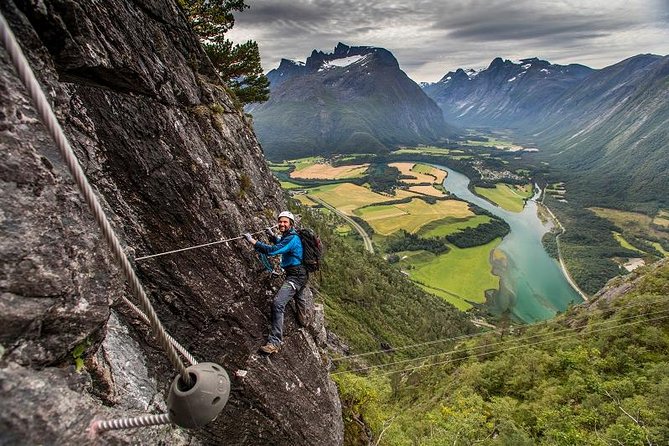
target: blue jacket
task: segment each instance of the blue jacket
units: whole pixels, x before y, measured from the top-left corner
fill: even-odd
[[[274,245],[270,245],[257,241],[254,247],[256,251],[270,256],[281,255],[281,267],[284,268],[292,266],[297,266],[302,264],[303,254],[303,249],[301,240],[294,228],[291,228],[289,232],[281,238],[275,237]]]

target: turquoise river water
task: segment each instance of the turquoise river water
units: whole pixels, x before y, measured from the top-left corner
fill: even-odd
[[[514,318],[528,323],[552,318],[558,311],[564,311],[572,302],[579,303],[583,301],[580,295],[568,282],[558,262],[547,254],[541,242],[542,236],[551,229],[550,223],[544,223],[537,217],[537,203],[533,200],[528,200],[522,212],[516,213],[507,211],[475,195],[467,188],[470,181],[467,176],[442,166],[436,166],[449,172],[443,184],[446,189],[457,196],[478,206],[505,220],[510,226],[511,230],[498,247],[504,255],[502,260],[495,260],[492,272],[500,277],[500,289],[492,298],[488,297],[488,303],[494,313],[500,313],[508,309]]]

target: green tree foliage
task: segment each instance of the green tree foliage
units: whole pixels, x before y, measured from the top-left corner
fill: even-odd
[[[499,237],[503,237],[510,232],[510,226],[504,220],[494,217],[494,219],[487,223],[481,224],[475,227],[466,228],[445,237],[451,243],[460,248],[467,248],[486,244]]]
[[[398,234],[392,238],[388,244],[387,250],[390,252],[413,251],[425,250],[433,253],[437,255],[445,253],[449,251],[449,249],[444,238],[443,237],[427,238],[423,238],[415,234],[410,233],[404,230],[400,230]]]
[[[221,77],[227,81],[227,85],[235,94],[239,101],[244,104],[267,101],[269,97],[269,79],[263,74],[257,42],[250,40],[242,44],[234,44],[228,40],[223,40],[222,42],[204,43],[204,48]]]
[[[346,400],[348,417],[367,422],[374,443],[381,445],[547,445],[662,445],[669,439],[669,302],[669,261],[660,265],[647,268],[624,296],[600,298],[586,305],[573,307],[555,320],[517,329],[514,334],[503,337],[493,333],[461,341],[459,345],[444,347],[441,356],[423,358],[397,365],[400,372],[388,375],[389,367],[369,371],[366,376],[335,375],[337,382],[348,386]],[[382,423],[390,416],[394,423]]]
[[[234,18],[233,11],[242,11],[250,7],[245,4],[245,0],[178,0],[179,4],[189,19],[193,29],[200,38],[205,41],[213,40],[219,38],[233,27],[234,23]]]
[[[367,173],[367,180],[372,190],[376,192],[393,194],[399,182],[400,172],[396,167],[392,167],[383,162],[379,161],[369,166]]]
[[[189,19],[193,29],[199,37],[205,50],[222,80],[234,94],[241,104],[267,101],[269,97],[269,79],[263,74],[258,46],[256,42],[250,40],[242,44],[235,44],[223,36],[234,26],[234,11],[242,11],[250,7],[242,0],[179,0],[180,5]]]
[[[326,249],[326,253],[320,273],[312,276],[310,280],[319,290],[318,297],[324,301],[327,328],[338,335],[350,348],[352,353],[383,349],[382,344],[391,348],[473,332],[475,328],[470,324],[466,315],[441,299],[423,291],[380,256],[368,253],[361,247],[353,246],[334,233],[333,229],[345,222],[334,214],[323,215],[297,206],[293,211],[301,215],[301,225],[312,228],[319,234]],[[397,359],[407,352],[380,352],[375,358],[381,361]],[[430,345],[413,351],[432,351]]]

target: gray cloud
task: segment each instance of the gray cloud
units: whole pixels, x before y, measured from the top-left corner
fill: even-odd
[[[669,2],[665,0],[591,0],[584,2],[569,0],[419,0],[409,3],[401,3],[395,0],[377,0],[370,2],[355,0],[249,0],[250,9],[236,15],[236,24],[228,36],[235,41],[250,39],[258,41],[265,70],[275,68],[282,57],[303,60],[315,49],[329,51],[340,41],[350,45],[367,45],[384,47],[391,51],[409,76],[418,81],[435,81],[448,71],[460,67],[485,67],[496,56],[515,59],[537,56],[558,63],[581,63],[595,67],[603,67],[639,53],[669,54]]]

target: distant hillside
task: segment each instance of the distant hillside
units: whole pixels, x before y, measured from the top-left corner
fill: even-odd
[[[449,73],[439,82],[422,86],[424,91],[439,104],[447,120],[457,125],[512,129],[516,137],[539,145],[538,159],[549,163],[560,180],[566,180],[572,193],[583,203],[632,208],[652,212],[669,205],[669,112],[669,56],[639,55],[600,70],[595,70],[579,65],[560,66],[536,59],[525,59],[517,63],[496,58],[485,71],[478,72],[459,70]]]
[[[568,91],[554,103],[544,109],[531,137],[541,145],[545,159],[562,172],[570,183],[572,191],[588,196],[596,190],[597,197],[588,202],[618,207],[628,203],[634,208],[654,212],[658,207],[669,207],[669,94],[669,56],[639,55],[598,71]]]
[[[577,84],[594,71],[590,68],[576,64],[564,66],[552,64],[546,61],[535,58],[522,59],[518,63],[498,58],[493,60],[487,69],[479,71],[458,69],[454,72],[448,72],[439,82],[423,85],[423,91],[434,100],[441,108],[447,121],[463,126],[518,127],[524,124],[533,124],[537,113],[542,111],[573,85]]]
[[[397,61],[391,53],[383,48],[363,47],[352,47],[339,43],[332,54],[314,51],[304,64],[283,60],[278,68],[267,73],[271,83],[271,94],[268,102],[251,106],[247,111],[253,115],[254,127],[268,159],[279,159],[318,154],[386,151],[398,145],[412,145],[434,143],[454,134],[454,130],[446,125],[439,107],[400,69]]]
[[[665,445],[669,434],[669,260],[645,269],[645,275],[636,274],[614,281],[589,303],[574,307],[552,321],[440,344],[442,355],[415,355],[416,359],[389,366],[373,361],[364,372],[334,374],[344,404],[345,444],[375,444],[386,446],[413,444],[430,445],[616,445]]]

